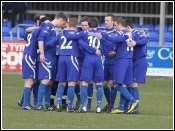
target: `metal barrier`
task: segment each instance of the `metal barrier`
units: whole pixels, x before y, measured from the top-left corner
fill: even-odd
[[[130,13],[116,13],[112,12],[112,14],[116,15],[114,16],[130,17],[139,17],[139,24],[142,25],[143,25],[143,18],[145,17],[156,18],[160,18],[160,15],[158,14],[146,14]],[[64,11],[65,14],[74,15],[78,15],[78,21],[80,21],[81,17],[84,16],[104,16],[108,13],[100,12],[88,12],[72,11]],[[43,10],[27,10],[26,13],[29,14],[37,14],[37,13],[41,14],[45,13],[43,14],[56,14],[60,11]],[[173,15],[165,15],[165,18],[173,18]]]
[[[20,32],[19,27],[24,26],[30,27],[34,25],[32,24],[19,24],[13,28],[10,32],[10,40],[13,40],[13,31],[17,29],[17,39],[20,40],[21,39],[20,36]]]

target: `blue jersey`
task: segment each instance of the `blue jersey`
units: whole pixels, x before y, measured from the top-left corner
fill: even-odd
[[[38,43],[37,38],[38,36],[41,28],[37,28],[39,29],[34,30],[31,32],[26,34],[25,38],[23,38],[27,41],[26,42],[24,50],[24,54],[28,54],[34,57],[38,57],[37,56]]]
[[[145,35],[142,31],[134,30],[132,32],[132,39],[136,42],[136,46],[134,46],[133,59],[134,60],[136,60],[142,57],[146,57],[147,53],[147,44],[149,39],[147,35]]]
[[[82,62],[83,61],[85,57],[84,50],[80,45],[79,47],[79,60],[80,58]],[[79,32],[83,30],[82,29],[81,27],[77,27],[79,28],[77,29]]]
[[[53,24],[49,22],[50,23],[46,23],[42,28],[38,37],[38,41],[43,41],[44,43],[44,48],[45,52],[47,52],[54,56],[56,53],[56,48],[55,47],[51,48],[45,49],[46,47],[46,43],[53,39],[55,36],[56,38],[56,33],[55,28]]]
[[[102,55],[103,55],[107,56],[110,50],[113,45],[113,43],[109,41],[104,38],[103,38],[100,40],[96,38],[95,33],[100,33],[100,31],[92,29],[93,30],[89,30],[87,35],[84,39],[85,42],[89,44],[89,46],[93,47],[95,49],[100,49],[102,53]],[[89,52],[85,51],[86,56],[87,55],[91,55]]]
[[[115,34],[116,30],[115,31],[114,27],[110,28],[103,28],[105,29],[101,31],[104,32],[108,34],[109,36],[113,36]],[[114,51],[115,47],[115,43],[113,47],[111,45],[111,47],[110,51]],[[106,58],[109,59],[113,59],[113,57],[109,57],[107,54]]]
[[[58,42],[59,44],[58,49],[59,55],[70,55],[78,57],[79,56],[78,49],[78,45],[79,47],[77,40],[67,39],[66,33],[62,34],[64,33],[60,34]],[[65,30],[68,34],[73,34],[71,35],[76,34],[77,34],[77,31],[73,30]]]
[[[85,44],[83,40],[87,38],[86,35],[87,37],[87,31],[82,31],[73,33],[69,33],[66,31],[62,32],[65,33],[63,34],[67,36],[65,37],[70,40],[78,40],[79,48],[79,57],[81,57],[80,49],[81,47],[81,51],[85,50],[91,54],[94,54],[96,50],[97,49],[95,49],[87,44],[86,42]]]
[[[47,48],[54,47],[57,45],[60,47],[58,49],[59,55],[71,55],[78,56],[79,58],[80,53],[79,55],[79,50],[78,46],[80,46],[84,49],[86,49],[89,53],[93,53],[94,54],[96,50],[94,48],[90,47],[89,46],[88,44],[84,44],[80,39],[80,41],[77,39],[84,38],[82,37],[86,36],[86,32],[79,32],[72,30],[64,30],[63,33],[60,34],[56,37],[50,41],[46,43],[47,47]]]
[[[123,29],[125,30],[117,31],[116,31],[114,35],[108,36],[110,35],[101,35],[104,37],[108,40],[112,41],[116,46],[116,59],[125,59],[132,58],[133,56],[133,48],[128,47],[127,44],[126,40],[129,38],[127,35],[125,35],[127,32],[127,30]]]

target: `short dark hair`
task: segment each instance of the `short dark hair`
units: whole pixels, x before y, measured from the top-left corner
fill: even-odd
[[[135,27],[133,25],[133,21],[130,19],[125,19],[126,23],[126,26],[131,26],[129,27],[133,29]]]
[[[124,18],[120,17],[115,17],[114,20],[115,21],[118,23],[122,23],[120,24],[124,27],[126,27],[126,22]]]
[[[99,23],[99,20],[95,17],[93,17],[89,19],[88,24],[90,28],[97,28]]]
[[[41,15],[46,16],[43,14],[36,14],[34,17],[34,21],[36,24],[37,20],[40,20],[40,16],[43,16]]]
[[[87,21],[88,22],[89,21],[89,17],[85,16],[81,18],[80,22],[83,22]]]
[[[62,12],[61,12],[55,15],[56,20],[57,19],[62,18],[64,22],[65,20],[67,23],[68,18],[68,15],[67,15]]]
[[[104,17],[111,17],[111,21],[112,19],[113,21],[115,16],[112,14],[108,14]]]
[[[39,25],[41,25],[41,23],[47,20],[49,20],[49,18],[47,17],[42,17],[39,21]]]

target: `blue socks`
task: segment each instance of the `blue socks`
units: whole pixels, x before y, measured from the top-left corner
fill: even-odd
[[[73,102],[74,98],[75,88],[74,86],[68,86],[67,96],[68,98],[68,104],[67,102],[68,106],[68,109],[72,109]]]
[[[87,93],[87,89],[88,87],[84,85],[82,85],[81,90],[80,97],[81,95],[81,101],[82,107],[86,107]]]
[[[109,104],[110,108],[114,108],[114,104],[116,99],[117,92],[115,88],[113,87],[111,87],[110,101],[110,106]]]
[[[50,103],[51,89],[51,85],[47,85],[45,91],[45,107],[50,107]]]
[[[23,106],[22,104],[23,107],[28,106],[30,105],[30,101],[31,89],[30,87],[25,87],[24,90],[23,96],[24,94]]]
[[[42,103],[45,93],[47,87],[48,86],[42,83],[40,83],[38,91],[38,95],[37,106],[38,107],[42,105]]]
[[[137,87],[132,87],[131,89],[132,95],[134,98],[134,99],[139,100],[139,88]]]
[[[126,88],[127,87],[123,87],[120,83],[120,85],[117,85],[116,90],[120,92],[122,94],[120,95],[124,95],[122,96],[128,100],[130,101],[128,102],[134,103],[136,101],[129,92]]]
[[[96,95],[97,99],[96,97],[97,101],[97,107],[101,107],[102,100],[103,96],[103,86],[101,85],[96,85],[97,94]]]
[[[62,98],[64,91],[65,86],[63,85],[58,85],[57,92],[57,104],[62,105]]]
[[[38,91],[40,83],[40,81],[37,81],[37,83],[34,83],[33,88],[32,86],[33,90],[34,103],[33,103],[35,107],[37,105]]]

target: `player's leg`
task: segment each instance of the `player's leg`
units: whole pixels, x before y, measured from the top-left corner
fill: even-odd
[[[36,107],[37,106],[37,102],[38,94],[38,89],[40,84],[40,80],[35,80],[35,82],[32,88],[33,92],[33,99],[34,97],[33,106]],[[37,71],[37,70],[36,69],[36,71]]]
[[[40,110],[42,109],[42,102],[45,95],[45,109],[49,109],[50,105],[51,88],[52,81],[55,77],[55,73],[54,75],[55,69],[55,61],[54,57],[49,55],[45,55],[46,59],[46,61],[42,63],[43,62],[39,62],[39,70],[38,79],[42,80],[41,81],[40,86],[39,84],[38,94],[37,109]]]
[[[64,92],[62,98],[62,109],[67,109],[67,93],[68,87],[68,83],[67,81],[64,89]]]
[[[103,95],[103,87],[102,83],[104,79],[104,72],[102,64],[101,59],[96,59],[95,62],[93,76],[93,80],[96,84],[96,92],[97,90],[96,95],[97,105],[96,109],[96,113],[100,113],[101,111],[101,107]]]
[[[58,67],[60,68],[58,68],[56,80],[59,81],[58,87],[57,90],[57,94],[56,92],[57,96],[57,111],[60,111],[58,112],[62,111],[62,99],[66,84],[67,78],[67,67],[65,65],[66,60],[66,56],[60,56],[59,58]]]
[[[81,105],[78,110],[77,112],[85,113],[87,110],[86,106],[87,94],[88,82],[84,81],[82,81],[81,91],[80,95],[81,99]],[[83,73],[83,70],[82,71]],[[82,76],[82,78],[83,78],[83,77]],[[80,77],[80,79],[81,79],[81,78]]]
[[[23,91],[24,98],[22,106],[22,108],[26,110],[30,110],[32,109],[30,105],[30,99],[31,93],[31,89],[34,83],[34,79],[36,78],[36,58],[33,57],[27,54],[25,54],[22,60],[22,75],[25,80],[24,89],[24,93]]]
[[[126,100],[124,106],[124,112],[127,112],[130,107],[130,105],[129,100]],[[132,91],[131,93],[132,89],[131,91],[131,85],[126,85],[126,87],[129,93],[132,95]]]
[[[133,63],[133,70],[134,68],[133,72],[134,70],[133,75],[133,82],[131,90],[132,94],[132,95],[136,100],[140,101],[139,85],[140,83],[143,84],[145,83],[147,68],[147,61],[145,57],[142,58],[134,62]],[[140,111],[139,104],[137,107],[132,113],[139,113]]]
[[[107,103],[105,106],[106,107],[103,107],[102,111],[107,111],[109,107],[110,103],[110,91],[111,93],[109,86],[110,75],[109,68],[109,61],[110,60],[106,59],[104,61],[104,78],[103,85],[104,95],[106,99]]]
[[[75,86],[79,79],[79,65],[76,57],[72,56],[69,56],[69,58],[66,63],[67,67],[67,71],[68,69],[67,74],[68,74],[67,76],[68,86],[67,95],[68,99],[67,110],[68,112],[72,112],[73,110],[73,103],[75,91],[77,89],[75,89],[76,87]],[[72,75],[73,74],[75,75]]]
[[[126,100],[129,100],[130,104],[131,102],[131,107],[128,111],[127,113],[129,113],[134,110],[134,109],[138,104],[138,103],[132,96],[127,89],[126,86],[124,88],[123,83],[126,83],[126,85],[130,85],[132,82],[132,68],[133,70],[132,65],[132,58],[131,60],[123,59],[118,59],[120,60],[116,60],[114,64],[114,67],[116,66],[119,68],[114,68],[114,76],[113,75],[115,87],[117,91],[119,91],[121,95],[120,96],[119,105],[117,109],[111,112],[111,113],[115,114],[120,113],[124,113],[124,105]],[[127,80],[125,80],[126,78],[127,77]],[[126,75],[127,73],[127,76]]]
[[[77,100],[75,104],[74,109],[77,110],[80,108],[81,103],[81,99],[80,92],[81,92],[80,88],[81,84],[80,81],[76,83],[75,91],[76,97],[77,95]],[[83,59],[78,57],[77,59],[79,64],[79,75],[80,77],[81,73],[83,63]]]
[[[88,97],[87,107],[87,111],[91,111],[92,109],[91,105],[92,103],[93,89],[93,82],[89,82],[88,87],[88,95],[87,99]]]
[[[103,80],[103,85],[104,95],[106,99],[107,103],[103,108],[102,111],[107,111],[109,107],[110,103],[110,91],[111,93],[109,86],[109,81],[105,80],[104,82]]]
[[[92,81],[93,71],[92,67],[93,63],[92,59],[89,57],[87,55],[83,62],[81,73],[80,77],[80,81],[82,81],[81,90],[80,96],[81,100],[81,106],[78,111],[79,112],[85,112],[87,111],[86,106],[87,106],[86,103],[87,97],[88,93],[87,95],[88,89],[87,90],[88,86],[88,82]]]
[[[109,84],[111,88],[110,97],[110,104],[108,109],[107,112],[110,112],[114,110],[114,104],[116,99],[117,93],[116,89],[114,88],[113,79],[113,75],[114,63],[114,59],[111,59],[109,66],[110,77]]]
[[[68,101],[67,106],[67,112],[74,112],[73,105],[74,96],[75,90],[75,86],[76,82],[75,81],[71,81],[69,82],[68,83],[67,96]]]
[[[110,112],[114,110],[114,104],[116,99],[117,93],[116,89],[114,87],[112,79],[108,82],[110,83],[111,90],[110,94],[111,92],[110,97],[110,104],[108,109],[107,112]]]
[[[51,88],[51,92],[50,103],[51,106],[54,106],[54,102],[57,90],[58,84],[60,82],[56,81],[53,81]]]
[[[55,79],[54,78],[53,82],[51,86],[51,90],[50,103],[51,106],[54,107],[54,102],[57,90],[57,89],[59,82],[55,80],[56,79],[56,75],[58,67],[59,56],[57,55],[55,55],[56,59],[55,68],[55,73],[56,71],[55,75]]]
[[[80,108],[81,101],[80,94],[80,84],[81,83],[77,82],[75,88],[75,93],[77,97],[77,101],[76,101],[74,109],[77,110]]]

